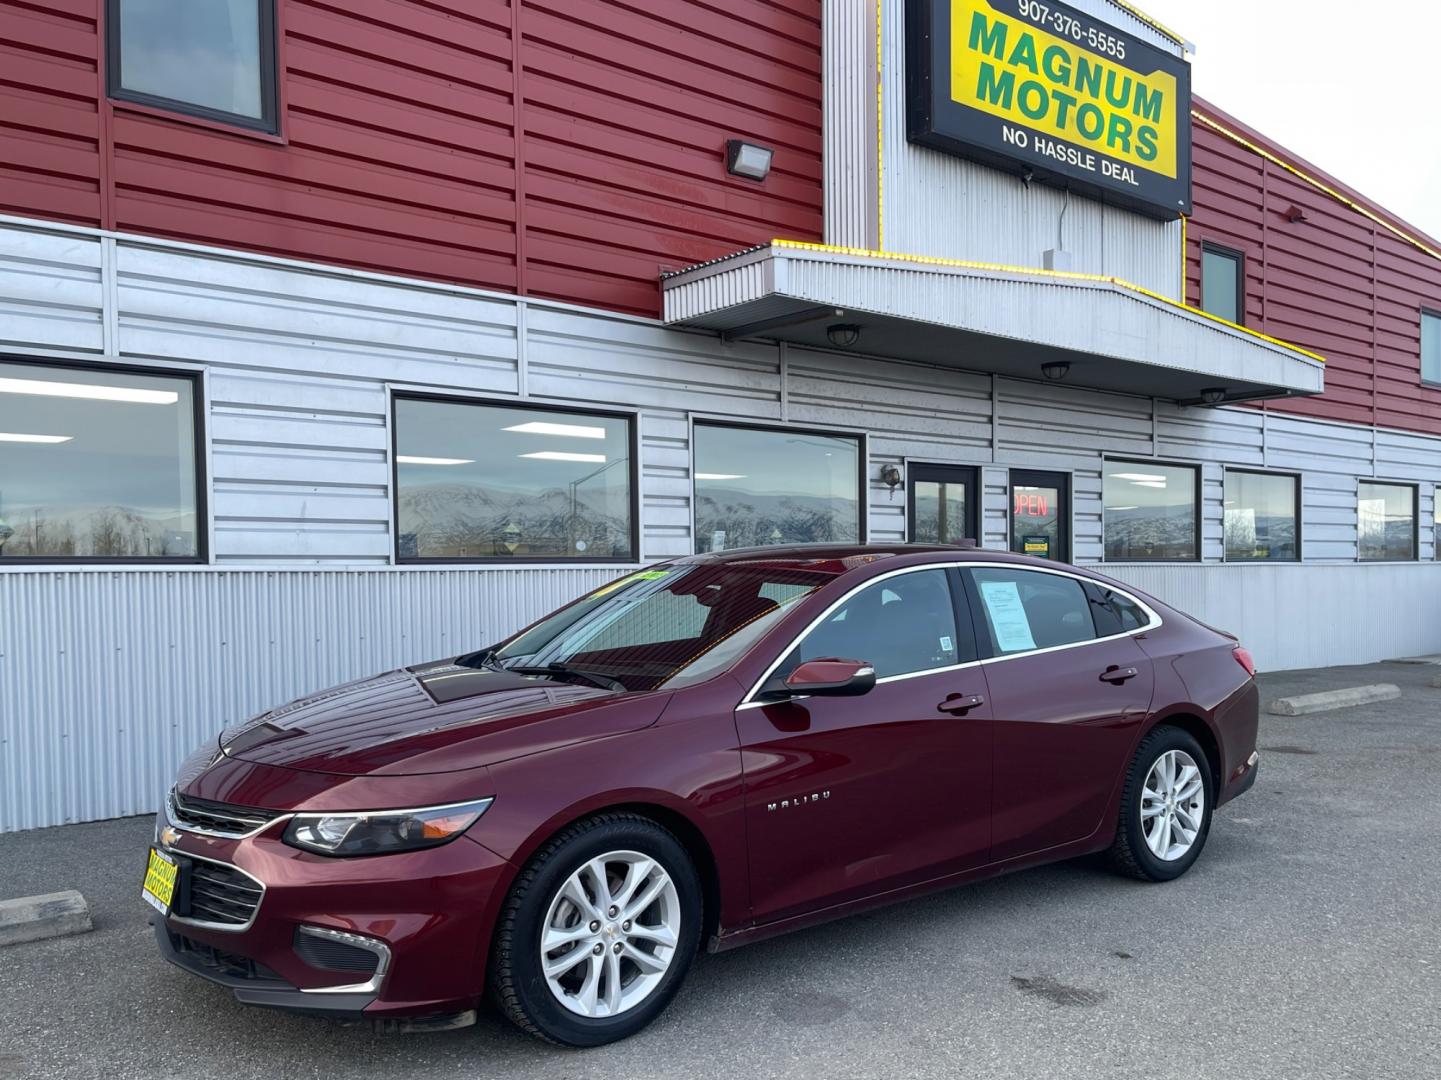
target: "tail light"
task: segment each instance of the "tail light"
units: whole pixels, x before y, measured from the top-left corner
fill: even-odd
[[[1233,655],[1237,662],[1246,672],[1248,676],[1254,676],[1256,672],[1256,667],[1252,656],[1248,650],[1240,645],[1236,645],[1233,649]]]

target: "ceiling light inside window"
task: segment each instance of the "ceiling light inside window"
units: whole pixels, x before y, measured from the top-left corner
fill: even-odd
[[[1115,478],[1139,483],[1146,482],[1164,482],[1166,478],[1164,475],[1129,472],[1123,473],[1114,473],[1109,475]]]
[[[64,443],[72,440],[73,436],[44,435],[0,432],[0,442],[39,444],[55,444]]]
[[[175,404],[179,397],[178,392],[122,387],[27,379],[0,378],[0,393],[9,393],[147,404]]]
[[[606,434],[604,427],[595,426],[577,425],[539,421],[534,421],[503,428],[508,432],[596,439],[604,439]]]
[[[523,458],[542,460],[590,463],[604,463],[607,459],[605,454],[592,454],[557,451],[543,451],[518,455]]]
[[[746,474],[728,474],[718,473],[696,472],[694,478],[697,480],[716,481],[723,480],[730,480],[746,478]]]
[[[474,463],[474,459],[465,459],[408,455],[398,455],[396,459],[398,463],[417,465],[452,466]]]

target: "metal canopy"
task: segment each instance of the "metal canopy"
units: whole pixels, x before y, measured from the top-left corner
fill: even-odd
[[[1113,278],[835,248],[790,241],[775,241],[767,245],[663,276],[664,318],[668,324],[713,330],[728,338],[761,337],[809,347],[836,350],[826,331],[837,323],[859,326],[859,339],[844,351],[1029,379],[1042,379],[1042,364],[1068,362],[1063,384],[1168,399],[1187,404],[1216,404],[1214,390],[1225,390],[1224,402],[1314,394],[1324,390],[1322,358]]]

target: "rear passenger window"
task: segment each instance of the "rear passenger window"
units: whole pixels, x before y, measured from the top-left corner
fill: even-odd
[[[1100,586],[1089,583],[1086,587],[1098,636],[1110,636],[1145,628],[1150,621],[1144,610],[1125,596]]]
[[[1090,611],[1091,604],[1080,581],[1069,577],[1026,570],[975,568],[971,572],[979,594],[985,624],[995,655],[1003,655],[1091,640],[1096,636],[1096,626]]]

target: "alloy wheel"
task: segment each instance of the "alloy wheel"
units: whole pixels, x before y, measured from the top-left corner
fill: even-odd
[[[569,1011],[588,1018],[614,1017],[635,1007],[654,991],[670,968],[681,933],[681,908],[675,884],[663,866],[653,858],[635,851],[614,851],[589,860],[570,874],[552,899],[541,929],[540,954],[542,970],[552,995]]]
[[[1194,845],[1204,819],[1206,793],[1202,773],[1193,757],[1184,750],[1175,749],[1164,752],[1152,765],[1143,784],[1140,812],[1142,830],[1149,849],[1159,859],[1169,862],[1182,858]]]

